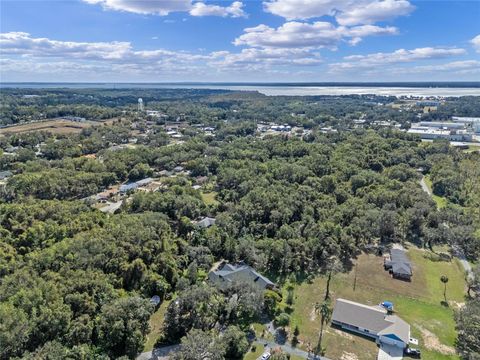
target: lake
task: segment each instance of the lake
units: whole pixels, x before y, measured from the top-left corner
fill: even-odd
[[[480,96],[480,84],[476,83],[472,86],[464,87],[459,86],[453,82],[453,86],[432,86],[422,86],[422,84],[415,84],[415,86],[402,86],[385,84],[381,86],[372,86],[364,84],[354,85],[327,85],[329,86],[274,84],[270,85],[256,84],[241,84],[189,83],[86,83],[1,83],[0,88],[25,88],[39,89],[44,88],[48,89],[57,88],[86,89],[90,88],[103,89],[159,89],[163,88],[176,89],[215,89],[239,91],[257,91],[268,96],[305,96],[328,95],[349,95],[354,94],[359,95],[370,94],[390,96],[441,97]]]

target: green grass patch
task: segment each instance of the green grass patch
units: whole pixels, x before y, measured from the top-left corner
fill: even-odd
[[[474,152],[480,151],[480,144],[476,145],[476,144],[472,145],[469,145],[468,148],[463,150],[463,152],[469,153]]]
[[[420,340],[419,347],[422,351],[424,359],[458,359],[453,348],[456,335],[453,309],[464,299],[465,289],[463,270],[456,259],[449,262],[438,262],[430,260],[426,251],[412,247],[408,252],[413,264],[413,277],[411,283],[393,279],[383,268],[383,258],[372,255],[363,254],[358,257],[356,267],[349,273],[336,274],[331,282],[332,306],[336,298],[344,298],[370,305],[375,305],[385,300],[394,301],[396,313],[411,325],[412,336]],[[300,331],[298,347],[304,349],[317,344],[320,327],[320,317],[314,312],[315,304],[323,301],[326,284],[326,277],[318,277],[311,283],[296,284],[295,291],[294,310],[291,316],[291,330],[297,324]],[[337,359],[352,353],[360,360],[375,359],[378,352],[376,344],[371,340],[327,326],[323,344],[327,349],[326,357]],[[447,288],[447,299],[450,303],[450,307],[446,307],[441,304],[443,297],[443,285],[440,280],[441,274],[449,277]],[[354,290],[355,272],[357,278]]]
[[[255,360],[259,358],[263,353],[264,351],[264,347],[262,344],[258,343],[254,343],[255,349],[255,351],[252,351],[253,347],[246,353],[243,360]]]
[[[205,192],[207,193],[201,192],[202,199],[206,205],[216,205],[220,203],[216,200],[216,198],[217,192],[211,191],[213,192]]]
[[[166,311],[171,300],[167,301],[164,301],[156,311],[151,315],[149,322],[150,327],[150,331],[146,338],[146,342],[145,343],[143,352],[151,351],[153,348],[156,342],[162,333],[162,329],[165,315]]]
[[[432,193],[432,198],[435,202],[437,206],[439,209],[443,208],[447,206],[448,201],[446,198],[433,194],[433,191],[432,182],[429,176],[427,176],[429,175],[425,176],[425,182],[428,187]]]

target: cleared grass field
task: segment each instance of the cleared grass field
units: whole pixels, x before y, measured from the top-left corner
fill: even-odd
[[[9,127],[0,129],[0,134],[3,135],[17,134],[30,132],[37,131],[47,131],[56,134],[66,134],[79,133],[85,128],[92,126],[92,123],[88,122],[76,122],[65,120],[58,119],[60,120],[53,120],[37,122]]]
[[[218,204],[218,202],[215,198],[215,196],[218,194],[215,192],[203,192],[201,193],[203,201],[207,205],[214,205]]]
[[[440,208],[444,208],[447,204],[447,202],[448,202],[446,198],[433,194],[432,183],[432,182],[429,176],[425,176],[425,182],[428,187],[432,193],[432,198],[435,202],[437,204],[437,208],[442,209]]]
[[[170,302],[171,301],[164,301],[160,306],[155,313],[153,313],[151,317],[149,322],[150,326],[150,331],[148,335],[145,343],[143,352],[151,351],[161,334],[162,330],[163,323],[166,311]]]
[[[416,248],[411,248],[408,253],[414,265],[412,283],[392,279],[383,268],[383,258],[378,256],[363,254],[358,258],[355,268],[348,274],[336,274],[331,283],[332,298],[344,298],[374,306],[385,300],[394,301],[396,313],[411,325],[412,336],[419,339],[423,359],[458,359],[453,347],[456,336],[453,309],[463,304],[465,291],[463,270],[457,260],[450,262],[435,262],[430,260],[427,252]],[[317,345],[320,326],[320,319],[314,311],[316,302],[321,303],[325,293],[326,279],[321,277],[315,279],[312,284],[302,283],[295,288],[295,297],[294,310],[291,316],[292,328],[297,324],[300,331],[300,348],[306,349],[309,343],[313,346]],[[328,326],[324,338],[323,345],[327,347],[326,356],[333,359],[367,360],[376,358],[379,349],[373,341]],[[442,305],[443,295],[443,285],[440,280],[441,274],[450,277],[447,286],[447,299],[450,305],[449,307]],[[357,279],[354,291],[355,271]]]
[[[256,343],[255,344],[255,351],[251,351],[252,349],[252,348],[245,354],[244,359],[245,360],[255,360],[259,358],[263,353],[264,351],[264,347],[262,344]]]

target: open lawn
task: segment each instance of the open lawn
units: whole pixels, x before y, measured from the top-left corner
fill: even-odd
[[[355,268],[349,273],[335,275],[331,283],[333,300],[340,297],[371,305],[379,304],[383,300],[394,301],[396,313],[411,325],[412,336],[419,339],[424,359],[457,359],[453,347],[456,336],[453,309],[463,302],[465,292],[463,271],[456,258],[450,262],[433,262],[426,251],[411,247],[409,254],[413,264],[413,278],[411,283],[393,279],[383,268],[383,258],[373,255],[362,254],[357,260]],[[296,286],[294,309],[291,315],[292,328],[297,324],[300,331],[300,347],[306,349],[309,343],[313,346],[317,345],[320,319],[314,310],[316,302],[321,303],[325,294],[326,278],[318,277],[311,284],[303,283]],[[378,351],[376,344],[372,341],[328,326],[325,333],[323,345],[327,347],[326,356],[333,359],[375,359]],[[443,285],[440,281],[441,274],[450,277],[447,286],[447,296],[450,306],[446,307],[441,304],[443,297]],[[355,274],[357,279],[354,290]]]
[[[432,193],[432,198],[435,202],[437,204],[437,208],[442,209],[440,208],[444,208],[447,204],[447,199],[443,197],[433,194],[432,182],[429,176],[425,176],[425,182],[428,187]]]
[[[0,134],[5,135],[24,133],[28,132],[37,131],[46,131],[57,134],[66,134],[79,133],[85,128],[92,126],[92,122],[76,122],[65,120],[59,119],[57,120],[42,121],[25,124],[18,125],[0,129]]]
[[[246,354],[245,353],[244,360],[255,360],[259,358],[263,353],[264,351],[264,347],[262,344],[256,343],[254,344],[255,348],[255,351],[251,351],[253,350],[253,346]]]
[[[207,205],[214,205],[218,204],[218,202],[215,198],[215,197],[217,193],[215,192],[209,192],[205,193],[203,192],[201,193],[203,201]]]
[[[467,153],[474,152],[480,152],[480,142],[477,146],[477,144],[470,144],[468,147],[468,149],[462,150]]]
[[[153,313],[151,317],[149,322],[150,326],[150,331],[146,339],[143,352],[151,351],[155,344],[161,334],[164,319],[166,311],[170,302],[171,301],[164,301],[157,310],[157,311]]]

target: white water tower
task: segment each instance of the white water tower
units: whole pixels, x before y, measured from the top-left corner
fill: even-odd
[[[143,100],[144,99],[140,98],[138,100],[138,105],[137,109],[139,112],[143,112],[144,111],[144,107]]]

